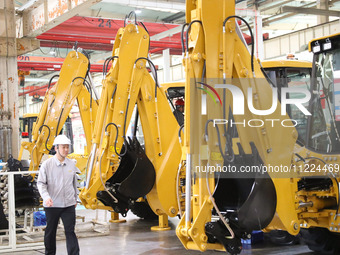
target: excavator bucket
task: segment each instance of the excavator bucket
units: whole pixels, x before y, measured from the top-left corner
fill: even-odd
[[[260,230],[267,226],[271,221],[275,213],[276,207],[276,193],[274,184],[267,173],[267,175],[263,174],[259,177],[255,174],[251,174],[245,178],[233,178],[233,177],[220,179],[214,196],[218,204],[219,208],[228,213],[228,218],[236,224],[238,228],[245,231]],[[241,146],[239,145],[240,154],[235,157],[235,161],[232,163],[237,167],[244,165],[250,165],[254,164],[259,165],[263,164],[254,144],[251,142],[252,154],[245,154]],[[226,162],[223,164],[227,165],[230,164]]]
[[[120,165],[115,173],[108,181],[112,184],[118,187],[118,192],[122,195],[128,198],[132,199],[136,199],[144,196],[150,192],[155,182],[156,175],[155,170],[153,165],[146,155],[142,147],[136,137],[132,139],[130,138],[125,144],[125,152],[124,156],[122,156]]]
[[[261,178],[259,179],[254,179],[252,187],[248,197],[244,203],[238,211],[238,215],[239,223],[243,229],[258,230],[262,229],[270,223],[275,213],[276,205],[276,196],[274,184],[270,178]]]

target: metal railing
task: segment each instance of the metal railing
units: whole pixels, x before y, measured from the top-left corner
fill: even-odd
[[[19,171],[15,172],[0,172],[0,176],[8,176],[8,220],[9,224],[8,233],[8,245],[0,245],[0,253],[3,253],[17,251],[23,251],[27,250],[40,249],[44,248],[43,242],[30,243],[18,244],[17,241],[16,231],[17,231],[16,227],[15,204],[15,198],[14,175],[24,175],[36,173],[40,171]],[[0,166],[6,166],[6,163],[0,163]],[[3,238],[7,236],[2,236]]]

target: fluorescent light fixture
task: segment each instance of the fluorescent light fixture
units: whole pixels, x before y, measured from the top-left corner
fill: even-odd
[[[137,14],[141,14],[143,12],[139,9],[135,9],[137,10],[133,11]]]

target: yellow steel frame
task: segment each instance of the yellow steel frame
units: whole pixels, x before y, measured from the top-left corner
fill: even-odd
[[[186,81],[185,138],[183,152],[183,160],[189,160],[189,173],[193,172],[194,166],[203,166],[208,164],[209,157],[214,155],[214,145],[210,142],[206,143],[201,139],[204,135],[203,126],[207,119],[213,119],[221,115],[221,111],[208,112],[207,116],[200,116],[201,107],[200,103],[201,91],[195,89],[195,79],[201,78],[204,59],[206,63],[206,76],[207,80],[214,78],[224,79],[227,84],[231,82],[230,78],[264,78],[258,63],[254,60],[254,73],[251,72],[251,59],[247,48],[237,34],[235,19],[229,19],[222,34],[222,25],[225,18],[235,15],[235,5],[234,1],[209,0],[186,1],[186,15],[188,23],[196,20],[201,21],[202,25],[197,22],[193,23],[189,32],[189,47],[185,56],[184,63],[186,74]],[[335,202],[339,200],[337,187],[338,177],[334,178],[333,187],[329,192],[297,192],[297,182],[301,176],[294,176],[297,178],[272,178],[276,190],[277,200],[276,214],[266,229],[283,229],[294,235],[298,234],[301,227],[317,226],[332,229],[332,225],[338,224],[339,219],[334,216],[336,210],[318,210],[332,203],[330,200],[322,200],[324,196],[335,197]],[[251,153],[248,142],[254,142],[265,164],[290,166],[299,164],[299,158],[293,154],[297,152],[303,157],[307,158],[313,155],[320,158],[332,158],[325,155],[320,155],[295,145],[297,134],[296,128],[278,127],[273,128],[266,126],[259,128],[238,128],[239,140],[246,153]],[[208,244],[204,228],[205,224],[210,221],[213,205],[213,199],[209,194],[204,178],[194,178],[191,174],[191,188],[187,186],[186,193],[192,192],[190,198],[191,202],[185,213],[190,217],[183,217],[178,225],[176,233],[184,246],[188,249],[194,249],[202,251],[209,249],[224,249],[221,244]],[[253,88],[254,108],[259,109],[269,109],[270,105],[267,99],[271,97],[271,89],[269,84],[250,79],[239,79],[239,88],[246,94],[249,87]],[[313,200],[316,205],[308,209],[300,209],[298,205],[302,198],[306,201]],[[267,118],[282,120],[289,119],[288,115],[281,115],[277,110]],[[262,115],[257,117],[245,109],[244,119],[263,119]],[[232,101],[230,95],[227,98],[227,114]],[[214,177],[209,177],[210,189],[214,188]],[[201,150],[206,151],[200,159],[197,155]],[[207,102],[208,108],[215,109],[212,102]],[[305,164],[317,163],[313,160],[306,160]],[[333,162],[339,162],[340,158],[334,157]],[[234,116],[236,122],[241,120],[239,116]],[[318,165],[325,166],[322,162],[318,161]],[[285,61],[284,66],[291,64]],[[305,65],[310,68],[310,63]]]
[[[264,69],[269,68],[283,67],[302,68],[312,68],[312,63],[308,61],[294,60],[273,60],[271,61],[261,61],[261,64]]]
[[[31,160],[29,170],[38,170],[41,159],[44,154],[48,154],[49,152],[46,148],[51,149],[54,139],[61,130],[76,100],[77,100],[86,137],[88,148],[91,146],[91,136],[93,128],[93,121],[97,111],[97,103],[92,97],[92,108],[90,108],[90,102],[91,96],[83,84],[88,70],[89,59],[81,52],[71,51],[66,57],[60,72],[59,78],[56,84],[50,89],[46,93],[43,103],[32,131],[32,142],[23,141],[20,148],[19,161],[21,158],[23,150],[29,151]],[[50,135],[47,126],[48,126],[50,131]]]
[[[96,196],[97,192],[104,189],[103,185],[116,171],[121,160],[116,153],[115,148],[119,152],[123,144],[125,114],[127,126],[130,121],[136,103],[140,117],[145,141],[145,152],[156,170],[156,181],[153,188],[147,196],[148,203],[156,214],[160,215],[164,223],[164,215],[175,216],[178,211],[176,191],[176,177],[181,155],[181,148],[177,136],[179,127],[175,118],[172,113],[164,91],[157,87],[157,101],[155,97],[155,82],[147,70],[145,59],[136,60],[142,57],[146,58],[148,54],[149,35],[142,27],[129,23],[127,26],[118,30],[112,54],[115,58],[112,66],[103,83],[103,87],[92,141],[93,167],[90,159],[88,174],[89,183],[86,188],[81,192],[80,197],[86,208],[96,209],[100,207]],[[116,131],[111,125],[104,135],[104,127],[113,122],[118,126],[118,138],[115,146]],[[113,91],[116,90],[114,98],[112,98]]]

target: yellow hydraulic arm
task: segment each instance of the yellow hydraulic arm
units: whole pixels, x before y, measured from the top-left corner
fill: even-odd
[[[178,210],[175,181],[181,156],[181,149],[178,138],[179,127],[175,118],[172,113],[168,100],[163,90],[159,89],[155,68],[151,61],[147,58],[149,46],[149,35],[144,28],[136,24],[130,23],[118,30],[112,53],[112,66],[103,82],[103,88],[92,140],[92,147],[87,172],[88,172],[86,186],[80,194],[80,198],[85,207],[93,209],[100,208],[113,208],[115,212],[125,215],[138,198],[146,196],[148,202],[154,212],[159,215],[168,215],[173,216],[177,215]],[[139,116],[144,136],[144,144],[140,144],[135,135],[138,115]],[[129,124],[134,117],[134,135],[129,139],[127,132]],[[146,67],[148,63],[155,78],[151,76]]]
[[[32,142],[22,141],[19,157],[20,161],[23,150],[29,151],[31,161],[29,170],[37,170],[43,155],[49,153],[52,147],[54,139],[60,132],[70,112],[73,105],[77,100],[86,137],[88,148],[91,146],[91,134],[92,134],[94,118],[96,114],[98,102],[92,97],[92,88],[86,79],[87,74],[89,70],[89,60],[85,53],[79,50],[73,50],[66,57],[61,69],[58,80],[54,86],[47,90],[41,109],[32,131]]]
[[[186,164],[185,214],[177,227],[176,234],[186,248],[204,251],[208,249],[226,250],[232,254],[240,254],[242,247],[240,239],[249,238],[252,231],[263,229],[267,231],[275,229],[285,230],[294,235],[298,234],[301,228],[312,228],[309,235],[318,240],[306,239],[312,248],[339,251],[335,235],[331,235],[327,240],[321,235],[329,235],[329,231],[338,232],[339,216],[339,155],[340,150],[338,121],[339,115],[337,101],[334,102],[333,95],[338,93],[336,83],[340,75],[338,63],[339,58],[338,47],[339,37],[326,37],[313,41],[312,50],[318,54],[315,74],[323,75],[326,80],[319,80],[302,89],[297,85],[294,89],[306,95],[300,101],[306,103],[313,99],[309,106],[300,104],[290,110],[303,116],[300,121],[308,121],[306,139],[296,142],[298,135],[296,127],[299,123],[286,113],[286,107],[281,107],[276,94],[277,90],[267,82],[259,65],[255,60],[253,50],[250,54],[235,19],[241,19],[250,29],[248,24],[240,17],[235,17],[235,1],[207,1],[187,1],[186,6],[187,32],[184,64],[186,73],[186,97],[183,157]],[[289,92],[294,99],[294,90],[282,89],[281,94],[281,102]],[[213,94],[216,100],[209,100],[208,94]],[[320,244],[321,237],[327,241]]]
[[[242,115],[235,115],[230,119],[230,111],[235,112],[237,107],[244,107],[240,105],[233,105],[230,90],[220,89],[215,84],[232,84],[238,88],[246,95],[251,87],[253,102],[255,109],[271,109],[272,90],[255,59],[249,52],[235,20],[235,1],[187,1],[186,18],[188,23],[187,36],[188,42],[184,62],[186,73],[186,95],[184,149],[186,156],[186,204],[185,215],[177,228],[177,234],[186,248],[204,251],[208,249],[226,249],[233,254],[239,253],[241,248],[240,238],[246,238],[248,229],[256,228],[261,229],[270,223],[275,214],[289,216],[281,218],[281,225],[292,233],[297,234],[299,230],[299,223],[295,208],[295,202],[290,179],[271,179],[267,177],[260,179],[249,177],[239,181],[242,176],[227,176],[235,179],[229,183],[222,179],[215,185],[215,175],[203,170],[206,166],[227,166],[236,161],[239,165],[244,164],[255,164],[290,165],[297,134],[287,114],[281,116],[279,103],[276,111],[267,116],[256,116],[245,107]],[[219,207],[225,209],[229,206],[224,199],[236,197],[235,206],[229,208],[236,213],[231,217],[239,217],[235,223],[241,226],[234,231],[228,222],[227,216],[220,213]],[[211,123],[217,119],[236,123],[238,139],[232,139],[230,125],[220,125],[222,137]],[[218,104],[208,100],[203,89],[209,89],[213,86],[220,99]],[[272,128],[270,122],[265,122],[265,118],[274,119],[279,123],[288,118],[287,128],[279,124]],[[265,124],[250,128],[242,124],[252,119]],[[229,188],[222,191],[216,190],[215,197],[219,196],[222,201],[215,202],[213,194],[218,184],[220,189],[225,186]],[[212,208],[217,212],[218,222],[212,222]],[[216,242],[208,242],[208,235],[214,236]],[[252,196],[260,197],[261,203],[256,200],[249,201]],[[239,151],[233,151],[233,143],[238,144]],[[283,189],[287,192],[275,193],[275,189]],[[250,196],[242,197],[241,193],[245,193]],[[202,103],[206,99],[206,108]]]

